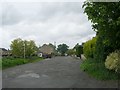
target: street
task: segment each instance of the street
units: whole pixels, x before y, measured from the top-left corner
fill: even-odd
[[[3,70],[2,74],[3,84],[3,88],[117,88],[117,81],[104,81],[96,80],[95,78],[91,77],[86,73],[84,71],[80,70],[80,63],[82,63],[82,60],[73,57],[67,56],[58,56],[60,57],[55,57],[48,59],[43,60],[38,62],[21,65],[7,69]]]

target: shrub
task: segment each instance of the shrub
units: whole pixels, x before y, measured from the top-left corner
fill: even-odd
[[[119,72],[120,66],[120,56],[119,58],[120,51],[116,50],[118,51],[113,52],[108,56],[107,57],[105,64],[106,68],[110,70],[114,70],[115,72]]]
[[[97,37],[94,37],[93,39],[86,42],[83,46],[83,52],[86,58],[93,58],[95,52],[95,48],[96,42]]]
[[[89,58],[86,60],[82,62],[84,63],[80,64],[80,68],[84,71],[89,74],[89,76],[93,77],[99,80],[117,80],[118,78],[118,74],[114,72],[107,69],[106,68],[104,64],[104,62],[99,62],[98,64],[97,60],[96,60]]]

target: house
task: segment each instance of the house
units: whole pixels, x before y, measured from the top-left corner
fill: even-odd
[[[4,48],[0,48],[0,56],[11,56],[12,55],[11,51]]]
[[[55,51],[55,50],[54,46],[50,44],[44,44],[43,46],[39,48],[37,55],[40,57],[51,58],[53,55]]]

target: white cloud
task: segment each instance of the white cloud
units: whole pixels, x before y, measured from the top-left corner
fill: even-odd
[[[0,0],[3,2],[84,2],[86,0]]]
[[[10,20],[5,20],[4,16],[3,18],[4,24],[4,30],[0,29],[0,32],[2,32],[4,36],[2,36],[2,43],[1,47],[4,47],[9,48],[11,41],[12,40],[16,38],[29,39],[33,39],[38,44],[36,45],[41,45],[45,43],[54,43],[55,40],[58,43],[56,44],[64,43],[68,44],[71,48],[72,47],[77,43],[81,43],[84,42],[94,36],[95,36],[95,32],[91,29],[91,24],[92,23],[88,22],[87,18],[84,13],[83,15],[83,10],[81,7],[82,3],[62,2],[58,3],[53,2],[53,3],[44,2],[40,3],[7,3],[4,8],[11,8],[4,11],[4,15],[8,18],[10,18]]]

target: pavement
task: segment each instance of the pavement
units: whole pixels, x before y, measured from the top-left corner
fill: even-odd
[[[118,86],[117,81],[106,81],[96,80],[95,78],[91,77],[86,73],[84,71],[80,70],[80,65],[82,62],[82,60],[74,58],[75,57],[65,56],[58,56],[60,57],[55,57],[48,59],[43,60],[38,62],[21,65],[14,67],[6,69],[2,71],[2,87],[5,88],[117,88]]]

